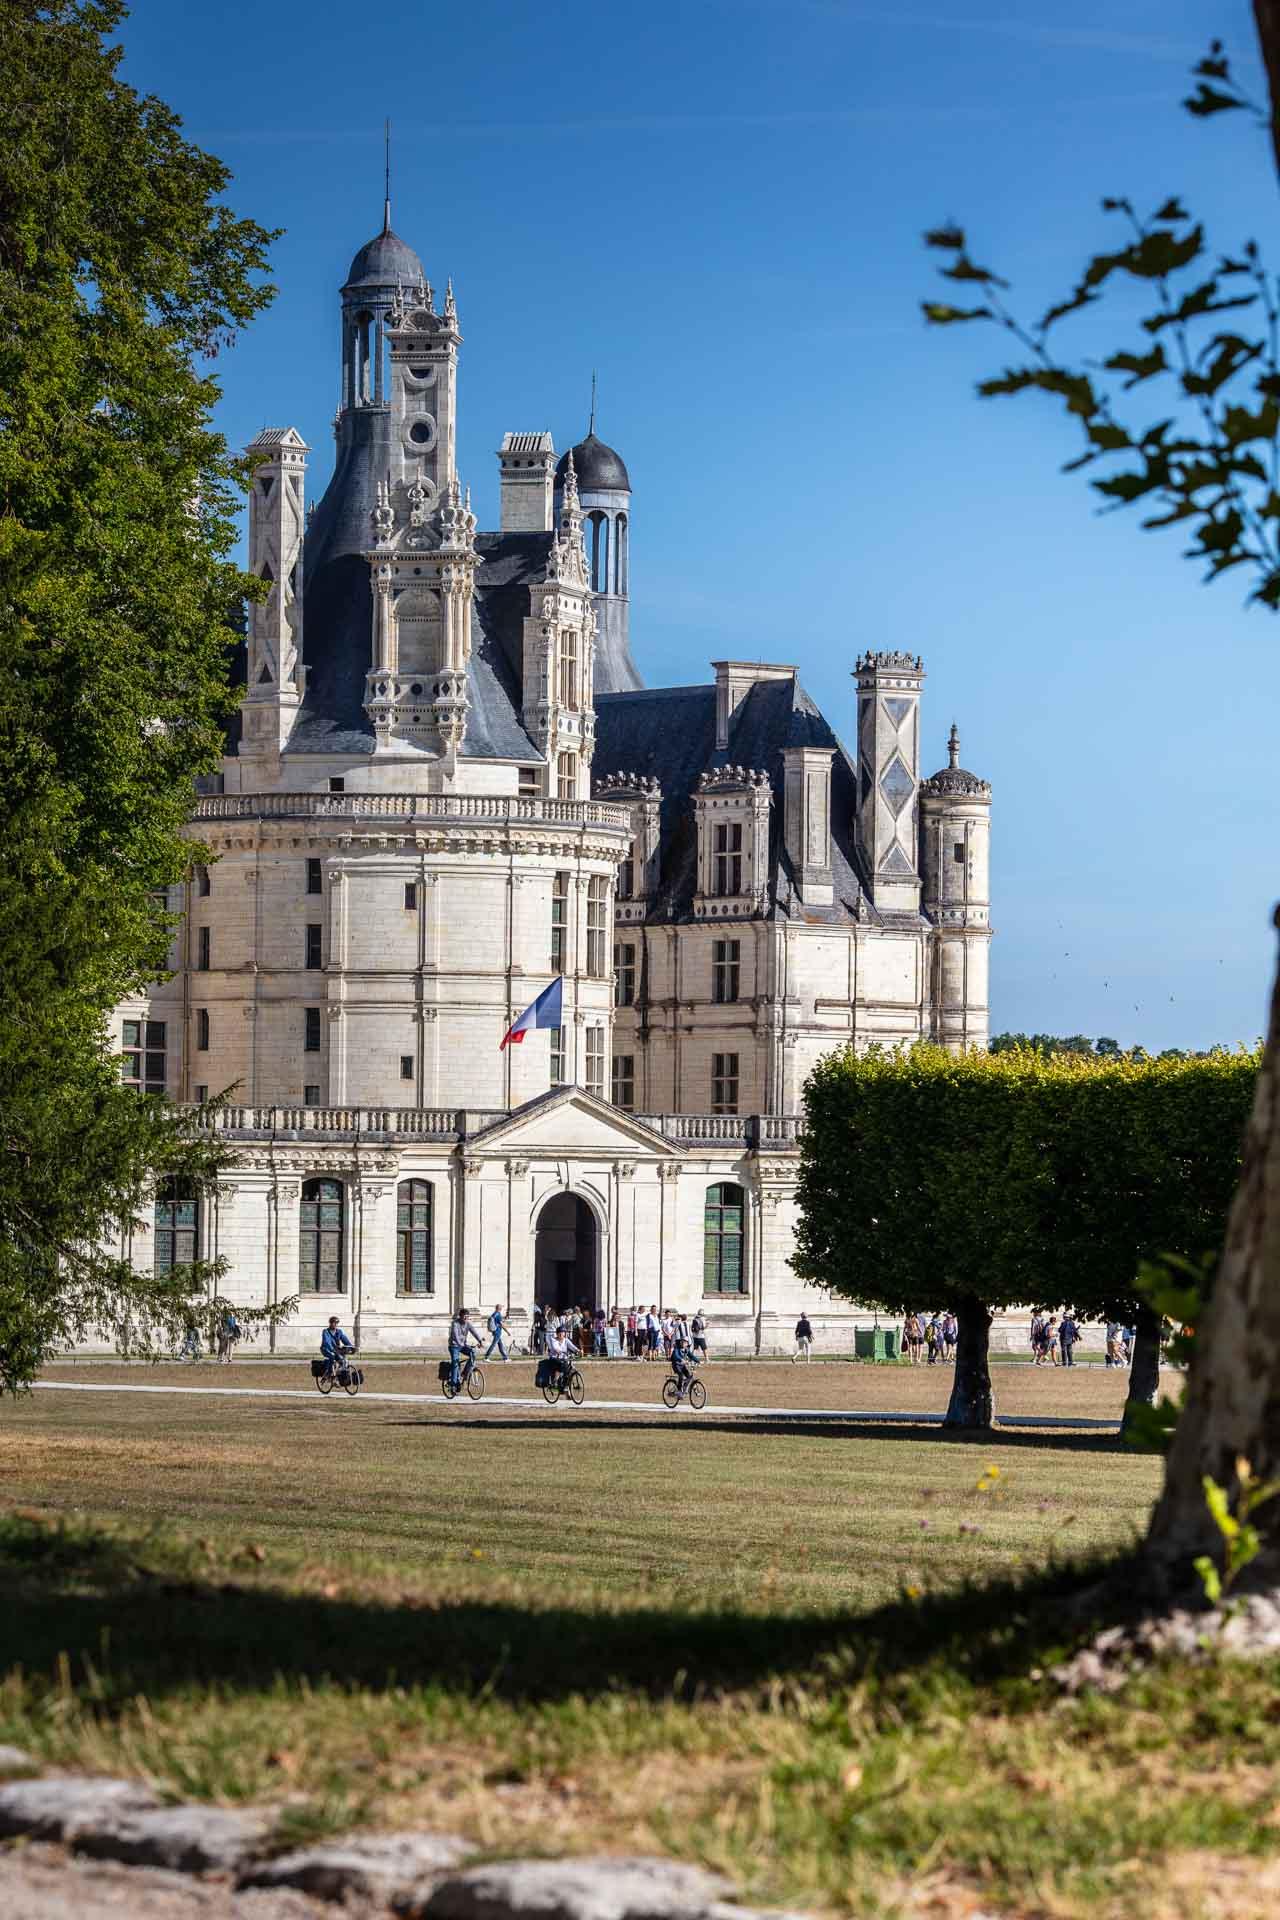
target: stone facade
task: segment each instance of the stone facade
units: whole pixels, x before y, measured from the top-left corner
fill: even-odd
[[[800,1284],[788,1266],[794,1225],[795,1121],[806,1074],[829,1049],[935,1038],[957,1048],[986,1044],[990,788],[957,762],[921,780],[921,660],[895,650],[856,661],[856,752],[850,755],[788,666],[721,660],[705,685],[646,690],[629,652],[630,480],[621,458],[591,433],[558,461],[548,432],[506,434],[500,451],[501,527],[482,532],[456,468],[457,371],[463,334],[451,287],[441,303],[390,220],[354,259],[342,292],[342,380],[334,474],[312,518],[305,518],[306,441],[294,428],[264,430],[253,446],[249,564],[271,587],[245,633],[245,699],[220,774],[196,800],[190,831],[200,859],[182,896],[170,977],[117,1013],[128,1077],[187,1103],[230,1095],[210,1120],[236,1149],[236,1165],[213,1196],[158,1195],[156,1218],[129,1250],[141,1264],[203,1254],[226,1261],[225,1293],[250,1305],[302,1292],[303,1310],[277,1338],[308,1348],[331,1309],[354,1322],[365,1347],[435,1347],[454,1307],[505,1305],[519,1326],[536,1301],[704,1307],[721,1339],[747,1349],[779,1345],[802,1305],[821,1326],[850,1318]],[[501,1047],[514,1018],[559,976],[563,1024]]]

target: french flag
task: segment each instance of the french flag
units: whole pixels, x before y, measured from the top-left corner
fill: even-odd
[[[562,1026],[563,976],[558,976],[516,1020],[500,1042],[500,1052],[508,1045],[521,1043],[529,1029],[554,1028]]]

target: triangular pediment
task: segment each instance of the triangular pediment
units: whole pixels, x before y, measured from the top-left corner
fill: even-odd
[[[683,1158],[683,1151],[653,1128],[582,1088],[565,1086],[541,1096],[466,1138],[466,1150],[500,1149],[507,1151],[562,1153],[573,1150],[670,1158]]]

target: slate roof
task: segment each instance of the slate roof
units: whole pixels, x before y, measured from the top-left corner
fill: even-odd
[[[715,749],[716,691],[714,685],[651,689],[596,697],[595,779],[614,773],[635,773],[656,779],[661,786],[660,895],[656,919],[689,918],[696,886],[696,837],[692,796],[702,771],[735,764],[768,772],[771,789],[768,915],[811,923],[844,922],[855,915],[861,894],[864,918],[879,919],[867,896],[854,843],[856,774],[847,751],[795,677],[782,681],[757,682],[731,716],[727,749]],[[831,809],[834,904],[830,907],[802,906],[793,894],[793,875],[783,842],[783,748],[804,745],[833,749]]]
[[[552,534],[540,533],[480,533],[475,538],[479,556],[473,604],[473,649],[467,672],[469,709],[461,758],[542,759],[522,724],[521,673],[524,617],[530,612],[529,587],[544,578]],[[371,649],[371,594],[368,563],[359,555],[347,553],[326,561],[315,577],[307,573],[304,657],[307,667],[306,697],[288,744],[290,753],[372,753],[374,740],[363,706]]]
[[[421,260],[412,247],[387,227],[359,250],[353,259],[344,287],[345,291],[361,286],[394,287],[401,281],[408,286],[418,286],[426,280]]]
[[[579,492],[618,490],[630,491],[629,475],[621,456],[592,432],[571,449]],[[556,471],[556,485],[562,485],[566,474],[569,455],[567,451],[559,460]]]

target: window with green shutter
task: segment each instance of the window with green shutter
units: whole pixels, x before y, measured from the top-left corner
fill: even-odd
[[[739,1185],[722,1183],[707,1188],[704,1217],[704,1293],[745,1293],[744,1229],[745,1195]]]
[[[397,1215],[398,1241],[397,1292],[402,1295],[430,1294],[434,1291],[431,1267],[432,1185],[422,1179],[400,1182],[397,1191],[398,1211]]]
[[[344,1214],[344,1189],[339,1181],[316,1179],[304,1184],[302,1191],[299,1248],[299,1287],[301,1292],[332,1293],[344,1291],[343,1258]]]

